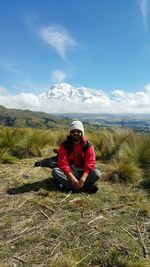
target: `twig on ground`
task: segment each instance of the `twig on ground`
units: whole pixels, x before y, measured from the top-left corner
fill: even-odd
[[[24,200],[18,207],[19,209],[22,205],[23,207],[24,202],[25,204],[27,200]]]
[[[141,246],[143,251],[143,255],[147,260],[149,258],[148,253],[148,251],[143,239],[140,229],[139,224],[137,224],[137,228],[139,235],[140,238],[139,243]]]
[[[83,261],[89,256],[93,253],[92,252],[90,253],[83,258],[75,264],[71,267],[74,267],[76,266]]]
[[[135,238],[128,230],[122,227],[118,227],[120,228],[128,234],[131,238],[137,242],[138,242],[139,245],[141,245],[143,252],[143,256],[147,259],[149,259],[147,247],[146,246],[143,239],[140,228],[139,229],[139,224],[137,224],[137,229],[139,234],[139,238]]]
[[[81,200],[81,197],[77,197],[69,201],[70,203],[75,202]]]
[[[52,256],[54,252],[61,243],[61,241],[54,247],[53,251],[52,251],[50,256]]]
[[[97,233],[95,230],[91,232],[87,235],[92,235],[92,236],[96,233]],[[99,232],[98,231],[98,233],[99,233]]]
[[[27,228],[26,228],[20,232],[17,237],[16,237],[12,239],[7,241],[8,244],[14,242],[12,241],[16,241],[21,235],[22,234],[27,230],[29,229]]]
[[[26,231],[27,229],[28,231],[28,227],[26,227],[26,228],[22,230],[19,234],[20,235]]]
[[[103,217],[105,216],[101,215],[96,217],[95,218],[87,223],[88,225],[96,221],[96,220],[103,219],[105,218]]]
[[[13,256],[14,259],[18,260],[23,263],[27,263],[28,262],[24,260],[19,257]]]
[[[136,238],[126,229],[122,227],[118,227],[121,229],[129,235],[133,240],[137,242],[137,238]]]
[[[70,196],[71,192],[71,190],[68,195],[60,201],[62,203],[64,201]]]
[[[49,221],[50,219],[50,217],[45,213],[41,210],[40,211]]]
[[[19,207],[23,206],[23,204],[27,202],[31,197],[32,199],[32,195],[30,193],[31,196],[26,199],[20,204],[19,204],[18,208],[21,208]]]

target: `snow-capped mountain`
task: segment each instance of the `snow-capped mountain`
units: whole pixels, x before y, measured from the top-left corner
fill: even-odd
[[[99,98],[101,97],[101,93],[98,92],[98,91],[84,87],[74,87],[67,83],[61,83],[59,84],[54,84],[47,92],[40,95],[41,98],[45,98],[61,100],[72,100],[77,98],[81,100],[80,101],[86,102],[88,100],[92,100],[98,97]]]
[[[107,111],[109,104],[110,106],[110,101],[106,94],[104,92],[84,87],[74,87],[69,84],[65,83],[61,83],[59,84],[55,84],[46,92],[38,96],[38,99],[40,103],[46,112],[55,113],[61,113],[68,112],[66,113],[77,112],[100,112],[102,106],[103,110]]]

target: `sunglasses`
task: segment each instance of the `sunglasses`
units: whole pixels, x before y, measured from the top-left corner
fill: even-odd
[[[83,133],[79,130],[73,130],[69,133],[73,134],[78,133],[76,134],[81,134]]]

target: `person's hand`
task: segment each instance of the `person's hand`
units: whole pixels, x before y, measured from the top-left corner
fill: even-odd
[[[72,182],[73,188],[77,190],[81,190],[83,188],[84,182],[83,180],[77,180]]]
[[[76,189],[76,190],[80,189],[79,186],[80,188],[79,184],[79,181],[77,179],[73,179],[71,182],[74,189]]]
[[[78,189],[82,189],[84,185],[84,182],[81,178],[78,182]]]
[[[89,173],[83,173],[83,174],[80,179],[79,182],[80,189],[82,189],[87,178],[88,174]]]
[[[80,189],[79,188],[79,182],[75,176],[70,172],[68,174],[68,179],[69,179],[71,183],[73,188],[76,190]]]
[[[88,175],[89,174],[84,173],[80,179],[79,181],[71,172],[68,174],[68,179],[71,181],[72,185],[75,190],[81,190],[83,188],[84,184],[85,181]]]

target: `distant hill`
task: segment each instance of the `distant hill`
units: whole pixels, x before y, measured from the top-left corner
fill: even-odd
[[[70,120],[60,116],[62,115],[55,115],[49,114],[42,112],[37,112],[28,110],[24,110],[7,108],[3,106],[0,105],[0,125],[14,127],[27,127],[36,128],[49,129],[63,127],[68,124]]]
[[[91,125],[96,125],[96,127],[117,127],[130,128],[136,131],[147,132],[149,132],[150,130],[150,114],[111,114],[85,113],[64,113],[63,116],[70,119],[74,120],[80,120],[85,123],[89,123]]]
[[[68,124],[73,120],[81,120],[84,124],[85,128],[92,129],[104,127],[116,127],[131,128],[137,131],[149,132],[150,128],[150,114],[103,114],[81,113],[74,113],[50,114],[41,112],[26,110],[14,109],[5,107],[0,105],[0,125],[4,126],[15,127],[25,127],[38,128],[45,129],[68,128]]]

